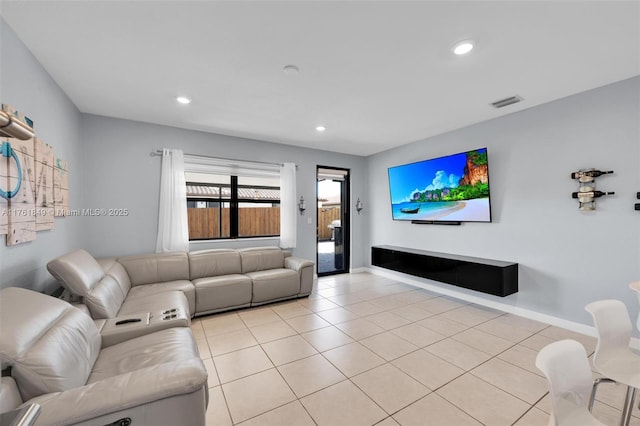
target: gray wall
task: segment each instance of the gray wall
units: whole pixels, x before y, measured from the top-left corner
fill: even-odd
[[[627,284],[640,278],[640,213],[633,210],[636,192],[640,190],[640,77],[624,81],[387,151],[368,158],[368,195],[371,205],[367,246],[385,244],[519,262],[519,292],[500,300],[505,303],[585,324],[593,323],[582,307],[596,299],[613,298],[625,301],[635,321],[639,303]],[[387,176],[387,167],[451,154],[484,146],[488,146],[493,223],[468,223],[458,226],[417,225],[392,221]],[[579,212],[577,201],[569,196],[579,185],[569,177],[571,171],[586,167],[614,170],[615,174],[597,179],[597,189],[616,192],[616,196],[599,199],[596,212]]]
[[[308,206],[313,206],[315,198],[316,165],[343,167],[351,169],[353,206],[357,197],[363,197],[365,189],[365,158],[227,136],[91,115],[83,115],[81,125],[83,166],[88,170],[83,180],[84,208],[128,208],[131,214],[127,217],[83,217],[83,232],[86,249],[96,256],[107,256],[154,252],[156,239],[161,158],[148,156],[150,152],[163,148],[178,148],[190,154],[278,163],[293,162],[297,164],[297,193],[305,198]],[[316,219],[314,209],[309,208],[303,216],[298,215],[298,245],[293,254],[309,259],[315,259]],[[352,267],[364,267],[367,249],[363,244],[366,215],[352,215]],[[278,244],[278,239],[192,244],[192,250],[214,247],[235,247]]]
[[[53,281],[44,269],[48,260],[82,246],[97,256],[120,255],[151,252],[155,246],[159,186],[160,158],[148,156],[150,151],[166,147],[183,149],[186,153],[271,162],[293,161],[298,164],[298,195],[303,195],[310,206],[315,196],[315,165],[343,167],[352,170],[352,207],[359,196],[366,205],[362,215],[352,214],[352,267],[368,266],[370,245],[387,244],[520,262],[520,292],[499,301],[516,306],[587,324],[592,322],[582,307],[592,300],[612,297],[625,301],[634,318],[639,306],[627,283],[640,278],[640,213],[633,211],[635,193],[640,190],[640,78],[635,78],[391,150],[366,158],[90,115],[82,116],[9,27],[0,19],[1,52],[0,101],[12,104],[33,118],[38,135],[55,147],[56,153],[70,162],[71,208],[129,208],[128,217],[70,217],[56,220],[56,229],[39,233],[36,241],[11,248],[0,243],[0,285],[29,287],[45,291],[53,289]],[[488,224],[465,224],[459,227],[416,225],[391,221],[386,168],[392,166],[481,147],[488,146],[494,223]],[[597,212],[578,212],[577,202],[569,197],[578,185],[568,177],[571,171],[586,167],[615,170],[616,174],[598,179],[598,190],[616,190],[616,196],[599,200]],[[311,259],[315,257],[315,215],[311,209],[298,218],[298,247],[294,254]],[[193,249],[278,243],[275,240],[191,244]]]
[[[33,119],[37,136],[54,147],[57,156],[68,160],[70,169],[70,201],[72,209],[81,204],[80,197],[81,168],[79,159],[80,143],[79,133],[80,121],[79,112],[30,52],[17,37],[13,30],[0,17],[0,101],[12,105]],[[56,218],[54,230],[38,232],[36,241],[10,247],[5,246],[5,237],[0,235],[0,287],[16,286],[33,288],[44,291],[50,291],[58,287],[45,269],[46,264],[50,259],[81,246],[80,221],[76,218]]]

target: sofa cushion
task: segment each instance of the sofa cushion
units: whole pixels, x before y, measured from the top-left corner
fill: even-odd
[[[252,272],[245,274],[252,280],[253,286],[252,304],[258,303],[290,297],[297,296],[300,291],[300,278],[298,272],[288,269],[272,269],[270,270]]]
[[[127,295],[131,287],[131,283],[128,274],[122,265],[118,262],[116,258],[110,258],[106,259],[97,259],[98,262],[102,267],[106,275],[111,276],[116,281],[118,285],[121,289],[123,294]]]
[[[91,374],[87,382],[89,384],[115,376],[157,365],[172,362],[184,362],[199,357],[198,350],[192,335],[191,330],[187,327],[176,327],[163,330],[120,343],[103,349],[96,361]]]
[[[235,274],[241,274],[241,262],[240,255],[236,250],[218,249],[211,249],[192,252],[189,252],[190,279],[194,280],[199,278]]]
[[[7,367],[12,367],[12,374],[25,401],[42,394],[62,391],[84,385],[98,356],[101,344],[101,337],[92,319],[84,313],[61,300],[33,291],[20,288],[10,287],[0,291],[0,310],[2,314],[0,325],[0,356],[3,370]]]
[[[130,290],[128,297],[138,298],[139,297],[146,297],[151,295],[168,291],[179,291],[183,292],[188,302],[189,308],[188,312],[192,314],[196,312],[195,310],[196,300],[194,284],[188,280],[178,280],[152,284],[147,284],[134,287]]]
[[[191,316],[191,311],[189,311],[189,304],[186,297],[182,291],[164,291],[160,293],[145,295],[138,297],[128,297],[125,301],[117,315],[120,316],[149,312],[154,313],[171,308],[178,308],[186,312],[188,316]]]
[[[61,257],[49,263],[48,268],[59,279],[64,279],[63,286],[70,288],[70,294],[81,297],[83,302],[89,310],[91,316],[95,319],[103,319],[115,317],[130,289],[130,282],[127,274],[123,267],[112,258],[95,260],[87,253],[82,250],[78,250]],[[101,273],[94,268],[96,264],[102,269]],[[86,278],[91,275],[90,279]],[[80,272],[85,268],[84,272]]]
[[[183,252],[174,252],[170,253],[150,254],[144,255],[130,256],[118,258],[118,262],[122,264],[128,274],[132,286],[178,280],[189,280],[189,265],[187,253]]]
[[[222,309],[249,306],[252,295],[252,283],[250,278],[244,275],[236,274],[214,277],[201,278],[193,280],[196,290],[196,313],[206,313]]]
[[[259,271],[282,268],[284,267],[284,253],[279,247],[260,247],[256,248],[250,248],[238,250],[241,257],[242,271],[244,274],[252,272]]]
[[[101,319],[114,318],[118,312],[127,295],[118,284],[112,276],[106,275],[84,296],[84,302],[94,319]]]
[[[70,292],[75,295],[84,296],[104,275],[104,270],[100,265],[88,252],[80,249],[57,258],[51,261],[47,264],[47,268],[53,277],[57,280]]]

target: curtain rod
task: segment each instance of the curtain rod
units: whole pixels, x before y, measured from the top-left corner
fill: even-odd
[[[282,166],[284,163],[276,163],[256,161],[246,160],[232,159],[230,158],[216,157],[201,155],[184,153],[184,155],[194,156],[195,157],[212,158],[230,161],[245,162],[250,162],[262,164],[275,165]],[[163,155],[163,150],[154,150],[156,151],[151,151],[149,155],[152,157],[157,157],[155,156],[162,157]],[[298,165],[295,165],[296,169],[298,168]]]

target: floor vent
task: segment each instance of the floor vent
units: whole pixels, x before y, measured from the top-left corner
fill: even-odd
[[[495,108],[500,108],[517,103],[523,100],[523,98],[517,95],[509,97],[491,103],[490,105],[491,105]]]

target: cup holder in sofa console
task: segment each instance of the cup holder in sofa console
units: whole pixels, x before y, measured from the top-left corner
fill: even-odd
[[[171,308],[173,309],[168,309],[162,312],[163,315],[171,314],[176,312],[179,310],[176,308]]]
[[[172,314],[170,315],[166,315],[162,317],[162,320],[166,321],[169,320],[176,318],[177,318],[178,315],[176,314]]]

